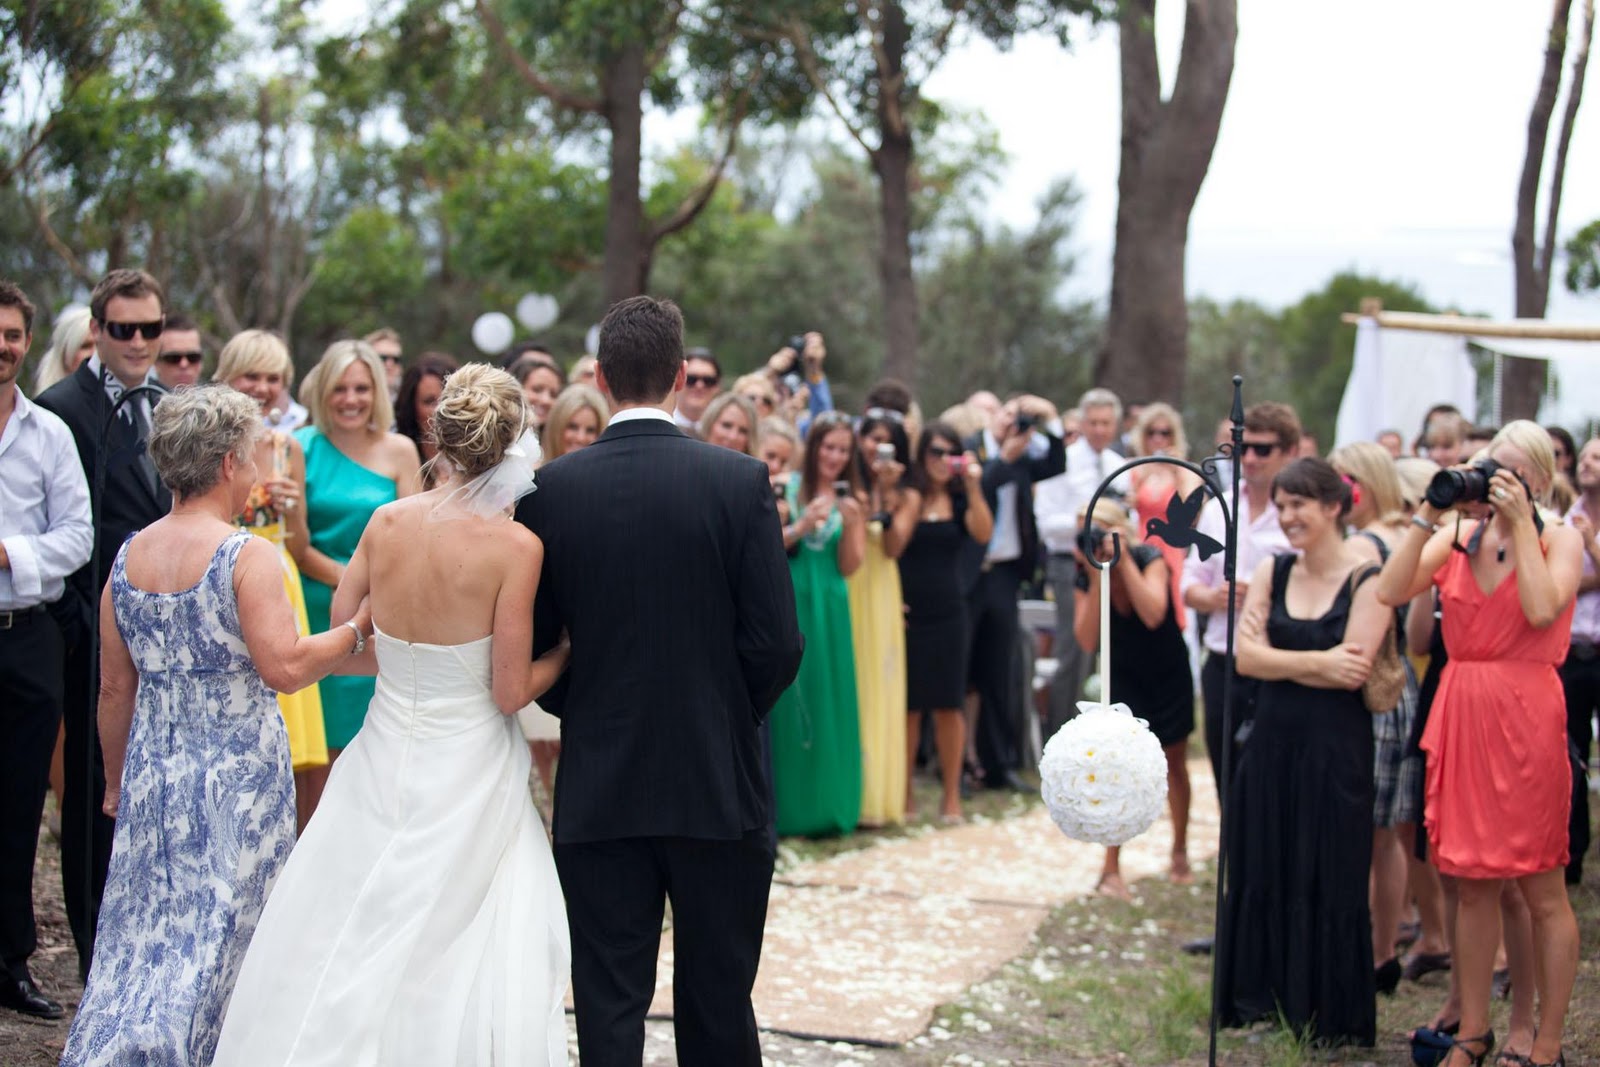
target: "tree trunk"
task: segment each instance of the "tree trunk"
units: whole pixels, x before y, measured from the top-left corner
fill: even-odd
[[[1133,402],[1160,399],[1182,406],[1187,350],[1185,263],[1189,219],[1215,146],[1233,68],[1236,31],[1237,0],[1188,0],[1179,65],[1170,99],[1162,102],[1154,33],[1155,0],[1127,0],[1120,19],[1122,103],[1122,148],[1119,175],[1119,196],[1110,306],[1105,344],[1096,362],[1094,380]]]
[[[645,86],[645,49],[643,44],[626,45],[608,59],[603,70],[604,111],[610,134],[610,164],[603,275],[607,305],[645,292],[650,264],[640,188],[640,171],[642,136],[642,96]]]
[[[911,252],[911,172],[913,157],[913,135],[903,113],[904,56],[910,32],[902,5],[897,1],[883,4],[883,45],[878,76],[878,120],[881,144],[871,157],[879,182],[881,217],[880,269],[884,301],[886,347],[883,374],[915,387],[918,371],[918,307]]]
[[[1561,70],[1566,48],[1572,0],[1554,0],[1541,79],[1530,113],[1524,164],[1517,192],[1516,215],[1512,237],[1515,313],[1518,318],[1543,318],[1547,311],[1557,222],[1568,146],[1582,91],[1593,18],[1593,0],[1586,1],[1584,31],[1578,50],[1553,168],[1543,248],[1536,238],[1539,187],[1550,122],[1560,92]],[[1546,361],[1507,357],[1502,384],[1501,419],[1535,418],[1547,379]]]

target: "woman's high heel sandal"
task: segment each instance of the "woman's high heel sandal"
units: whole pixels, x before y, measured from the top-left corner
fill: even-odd
[[[1451,1052],[1458,1048],[1469,1057],[1469,1064],[1473,1067],[1480,1067],[1492,1053],[1496,1044],[1495,1034],[1492,1029],[1482,1034],[1471,1037],[1454,1039],[1451,1043]],[[1471,1045],[1483,1045],[1482,1049],[1475,1054],[1466,1046]]]

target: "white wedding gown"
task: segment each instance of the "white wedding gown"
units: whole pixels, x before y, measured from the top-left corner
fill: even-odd
[[[490,694],[490,638],[453,646],[412,644],[378,633],[378,683],[363,728],[336,762],[320,805],[267,901],[231,998],[214,1067],[408,1067],[565,1067],[568,1061],[563,1005],[569,977],[570,952],[565,911],[550,847],[528,792],[529,753],[515,717],[500,714]]]

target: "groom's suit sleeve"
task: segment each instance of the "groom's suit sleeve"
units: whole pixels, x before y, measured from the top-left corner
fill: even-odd
[[[764,469],[756,469],[748,491],[747,518],[735,587],[736,646],[747,689],[758,720],[764,719],[783,691],[793,682],[801,661],[805,642],[798,625],[792,580],[770,483]]]
[[[557,606],[548,565],[541,577],[534,605],[532,657],[536,659],[556,646],[566,626]],[[543,540],[547,534],[548,522],[553,520],[552,513],[540,507],[544,494],[536,492],[518,504],[515,517]],[[569,672],[563,672],[549,690],[538,698],[539,707],[559,719],[568,685]]]

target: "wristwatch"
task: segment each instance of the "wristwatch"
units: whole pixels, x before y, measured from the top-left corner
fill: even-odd
[[[349,627],[356,636],[356,642],[350,653],[352,655],[357,655],[363,653],[366,649],[367,641],[366,637],[355,623],[351,620],[347,620],[343,625]]]

